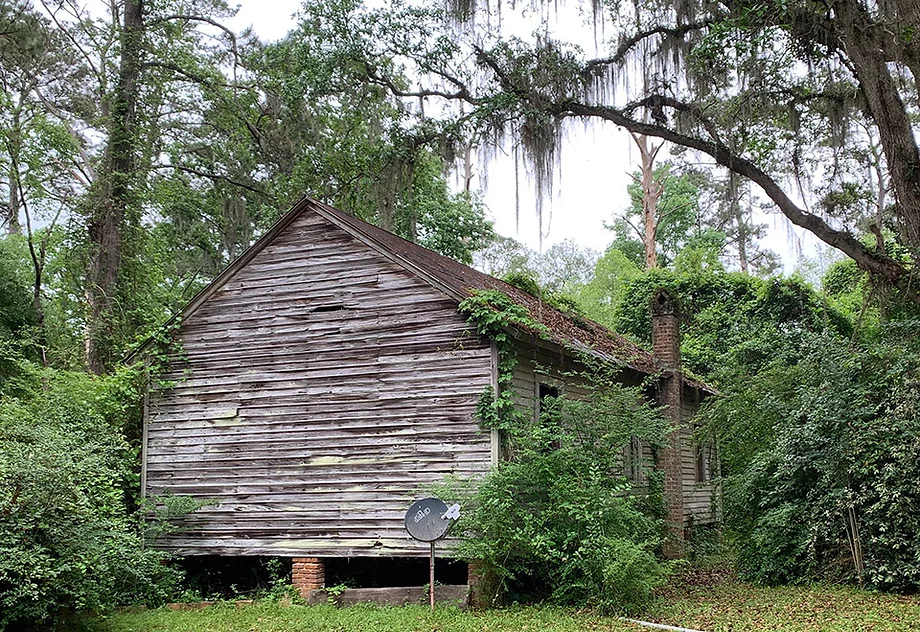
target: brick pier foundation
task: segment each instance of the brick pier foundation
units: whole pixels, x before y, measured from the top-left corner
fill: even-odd
[[[311,591],[323,588],[325,583],[325,579],[324,564],[322,558],[308,557],[293,558],[292,571],[292,585],[297,588],[300,594],[304,599],[308,598]]]

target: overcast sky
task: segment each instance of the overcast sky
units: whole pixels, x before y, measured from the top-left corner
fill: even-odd
[[[544,205],[542,246],[544,250],[554,243],[571,238],[580,245],[603,251],[613,238],[603,226],[628,205],[626,190],[630,172],[636,169],[637,155],[626,132],[608,123],[586,126],[573,125],[562,147],[562,171],[557,179],[553,199]],[[487,179],[474,181],[474,187],[485,185],[484,197],[498,233],[521,241],[536,250],[540,243],[535,207],[534,187],[525,174],[520,183],[520,215],[515,221],[514,162],[510,157],[499,157],[486,163],[475,164],[477,172],[487,171]],[[251,26],[262,40],[269,41],[283,37],[297,23],[293,16],[301,6],[301,0],[241,0],[239,12],[230,25],[238,31]],[[801,248],[807,256],[814,256],[815,239],[801,239],[801,231],[796,231],[777,213],[762,218],[771,229],[765,244],[782,255],[789,273],[795,266]]]

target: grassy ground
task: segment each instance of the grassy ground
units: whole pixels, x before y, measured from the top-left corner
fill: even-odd
[[[233,606],[215,606],[199,611],[176,612],[159,610],[135,614],[116,615],[107,620],[94,622],[90,628],[95,632],[438,632],[575,632],[585,630],[601,630],[613,632],[634,632],[638,629],[630,624],[558,609],[531,607],[497,611],[461,612],[454,609],[436,610],[432,615],[424,605],[395,608],[356,606],[340,609],[330,606],[280,606],[272,604],[259,604],[238,609]]]
[[[282,606],[265,603],[238,608],[232,605],[213,606],[205,610],[178,612],[159,610],[130,614],[126,613],[87,622],[91,632],[501,632],[509,631],[556,632],[590,631],[595,632],[635,632],[645,629],[614,618],[554,608],[526,607],[495,611],[462,613],[455,610],[439,610],[432,614],[422,606],[399,608],[359,607],[339,609],[329,606]],[[843,587],[811,587],[759,588],[730,580],[713,582],[692,582],[663,591],[641,619],[713,632],[769,631],[876,632],[920,630],[920,598],[880,595]]]
[[[848,587],[832,586],[758,588],[732,580],[713,583],[704,582],[665,590],[642,617],[646,620],[713,632],[767,631],[810,632],[870,632],[920,631],[920,596],[906,597],[873,593]]]

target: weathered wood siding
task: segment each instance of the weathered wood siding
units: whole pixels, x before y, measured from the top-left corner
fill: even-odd
[[[683,505],[685,524],[712,524],[720,521],[719,507],[715,501],[716,489],[711,478],[712,471],[706,473],[706,482],[697,482],[697,453],[693,419],[700,405],[698,392],[685,387],[683,397],[682,418],[684,425],[681,431],[682,447],[682,457],[681,462],[684,496]],[[718,462],[710,464],[718,469]],[[714,459],[718,456],[713,449]]]
[[[307,211],[183,322],[179,334],[186,360],[176,361],[173,374],[164,376],[176,386],[151,394],[146,434],[146,493],[186,495],[211,503],[182,519],[183,530],[163,538],[158,545],[181,554],[329,556],[427,555],[428,547],[409,538],[403,528],[404,513],[421,488],[449,474],[467,477],[484,473],[490,468],[490,435],[480,429],[474,415],[478,399],[492,378],[491,345],[469,331],[452,300],[316,214]]]
[[[545,343],[521,342],[517,348],[516,363],[513,376],[513,387],[518,408],[531,414],[536,422],[538,417],[539,387],[543,384],[556,387],[561,396],[572,399],[587,399],[590,395],[590,388],[583,375],[585,367],[558,347],[550,347]],[[636,386],[641,383],[642,376],[625,367],[620,376],[623,385]],[[641,444],[641,459],[642,467],[652,467],[653,457],[650,447],[646,444]],[[625,474],[625,465],[629,456],[627,447],[622,455],[621,473]]]

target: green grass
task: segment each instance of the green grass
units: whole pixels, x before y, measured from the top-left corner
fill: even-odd
[[[615,632],[634,632],[637,628],[630,624],[554,608],[531,607],[479,612],[461,612],[455,609],[437,609],[433,614],[424,606],[391,607],[357,606],[339,609],[332,606],[280,606],[276,604],[259,604],[238,609],[232,605],[213,606],[204,610],[179,612],[156,610],[133,614],[118,614],[107,619],[91,622],[89,629],[95,632],[393,632],[508,632],[516,631],[549,632],[574,632],[584,630],[601,630]]]
[[[282,606],[271,602],[238,608],[230,603],[196,611],[155,610],[136,613],[124,613],[87,621],[87,629],[92,632],[500,632],[508,631],[555,632],[585,631],[600,632],[633,632],[647,630],[614,618],[566,609],[539,607],[526,607],[480,612],[462,612],[452,609],[439,609],[432,615],[425,606],[390,608],[367,606],[338,609],[331,606]],[[714,584],[671,587],[655,600],[641,619],[713,632],[769,631],[876,632],[920,630],[920,598],[877,594],[844,587],[792,587],[770,588],[756,587],[733,581],[722,581]]]

